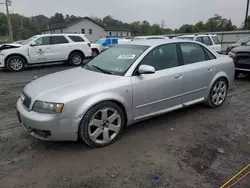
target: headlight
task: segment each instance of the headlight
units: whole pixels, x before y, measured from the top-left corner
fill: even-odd
[[[33,106],[33,111],[41,113],[50,114],[52,114],[61,113],[63,108],[64,104],[59,103],[55,103],[40,101],[36,101],[34,105]]]

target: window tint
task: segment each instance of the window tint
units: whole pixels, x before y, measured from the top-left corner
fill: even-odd
[[[181,43],[180,46],[181,46],[181,50],[183,55],[184,64],[188,64],[204,61],[206,60],[206,57],[203,49],[200,45],[192,43]]]
[[[207,55],[207,60],[209,60],[216,59],[216,58],[208,49],[204,48],[203,48],[205,51]]]
[[[79,36],[68,36],[72,41],[77,42],[84,42],[84,40]]]
[[[92,29],[89,29],[89,34],[92,34]]]
[[[203,39],[203,43],[209,46],[210,45],[212,45],[212,42],[209,36],[204,36]]]
[[[166,44],[168,45],[163,45],[155,48],[147,54],[147,56],[142,60],[141,64],[146,65],[150,65],[154,67],[156,71],[157,71],[161,70],[178,66],[178,62],[176,48],[176,44]]]
[[[37,46],[44,45],[49,45],[50,43],[50,37],[48,36],[44,37],[41,37],[34,41],[35,42]]]
[[[68,43],[68,40],[63,36],[51,36],[51,44],[61,44]]]
[[[118,43],[118,39],[112,39],[112,44],[117,44]]]
[[[108,44],[111,44],[111,39],[106,39],[106,41],[104,41]]]
[[[202,38],[203,37],[196,37],[195,41],[202,43],[203,43]]]
[[[220,44],[220,42],[217,36],[212,36],[212,38],[215,44]]]

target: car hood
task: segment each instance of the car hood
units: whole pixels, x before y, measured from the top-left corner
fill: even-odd
[[[239,46],[234,48],[230,51],[234,53],[243,52],[250,52],[250,46]]]
[[[16,44],[12,43],[14,44],[2,44],[0,47],[0,51],[5,50],[16,48],[18,48],[22,46],[21,44]]]
[[[126,77],[120,76],[110,75],[98,72],[87,70],[83,68],[79,67],[80,68],[75,68],[68,70],[59,72],[42,77],[35,80],[28,84],[24,89],[24,93],[30,97],[34,100],[41,100],[51,102],[66,102],[69,100],[74,100],[74,98],[82,97],[88,95],[108,89],[110,89],[120,83]]]

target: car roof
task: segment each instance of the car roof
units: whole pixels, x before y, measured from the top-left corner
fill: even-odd
[[[215,34],[196,34],[198,35],[191,34],[193,35],[189,34],[191,35],[186,35],[176,36],[179,37],[191,37],[204,36],[218,36]]]
[[[198,43],[194,41],[190,41],[179,39],[152,39],[150,40],[140,40],[130,41],[124,45],[130,44],[137,45],[153,46],[157,46],[170,43],[186,42],[194,43]],[[199,42],[198,44],[200,44]]]
[[[153,35],[149,36],[137,36],[133,38],[146,38],[144,39],[152,37],[157,37],[168,38],[168,37],[161,35]]]
[[[59,33],[57,34],[47,34],[35,35],[38,36],[61,36],[63,35],[70,36],[68,35],[73,36],[85,36],[85,34],[81,34],[71,33]]]

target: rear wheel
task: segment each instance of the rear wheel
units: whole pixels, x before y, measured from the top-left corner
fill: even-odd
[[[84,57],[80,52],[72,52],[69,57],[69,64],[74,66],[78,66],[82,64]]]
[[[6,62],[6,66],[8,70],[12,72],[16,72],[20,71],[24,68],[25,64],[25,62],[24,58],[21,58],[23,57],[16,55],[12,55],[14,56],[9,57]]]
[[[83,118],[79,127],[79,136],[83,141],[84,139],[85,143],[92,147],[103,147],[108,145],[114,142],[117,138],[121,132],[124,126],[125,122],[125,118],[124,114],[122,110],[116,103],[111,102],[107,101],[109,102],[103,102],[98,104],[93,107],[87,112]]]
[[[213,107],[214,108],[218,107],[222,105],[226,98],[228,89],[228,85],[226,79],[222,78],[218,78],[214,83],[210,91],[210,93],[208,99],[206,103],[209,107]]]

